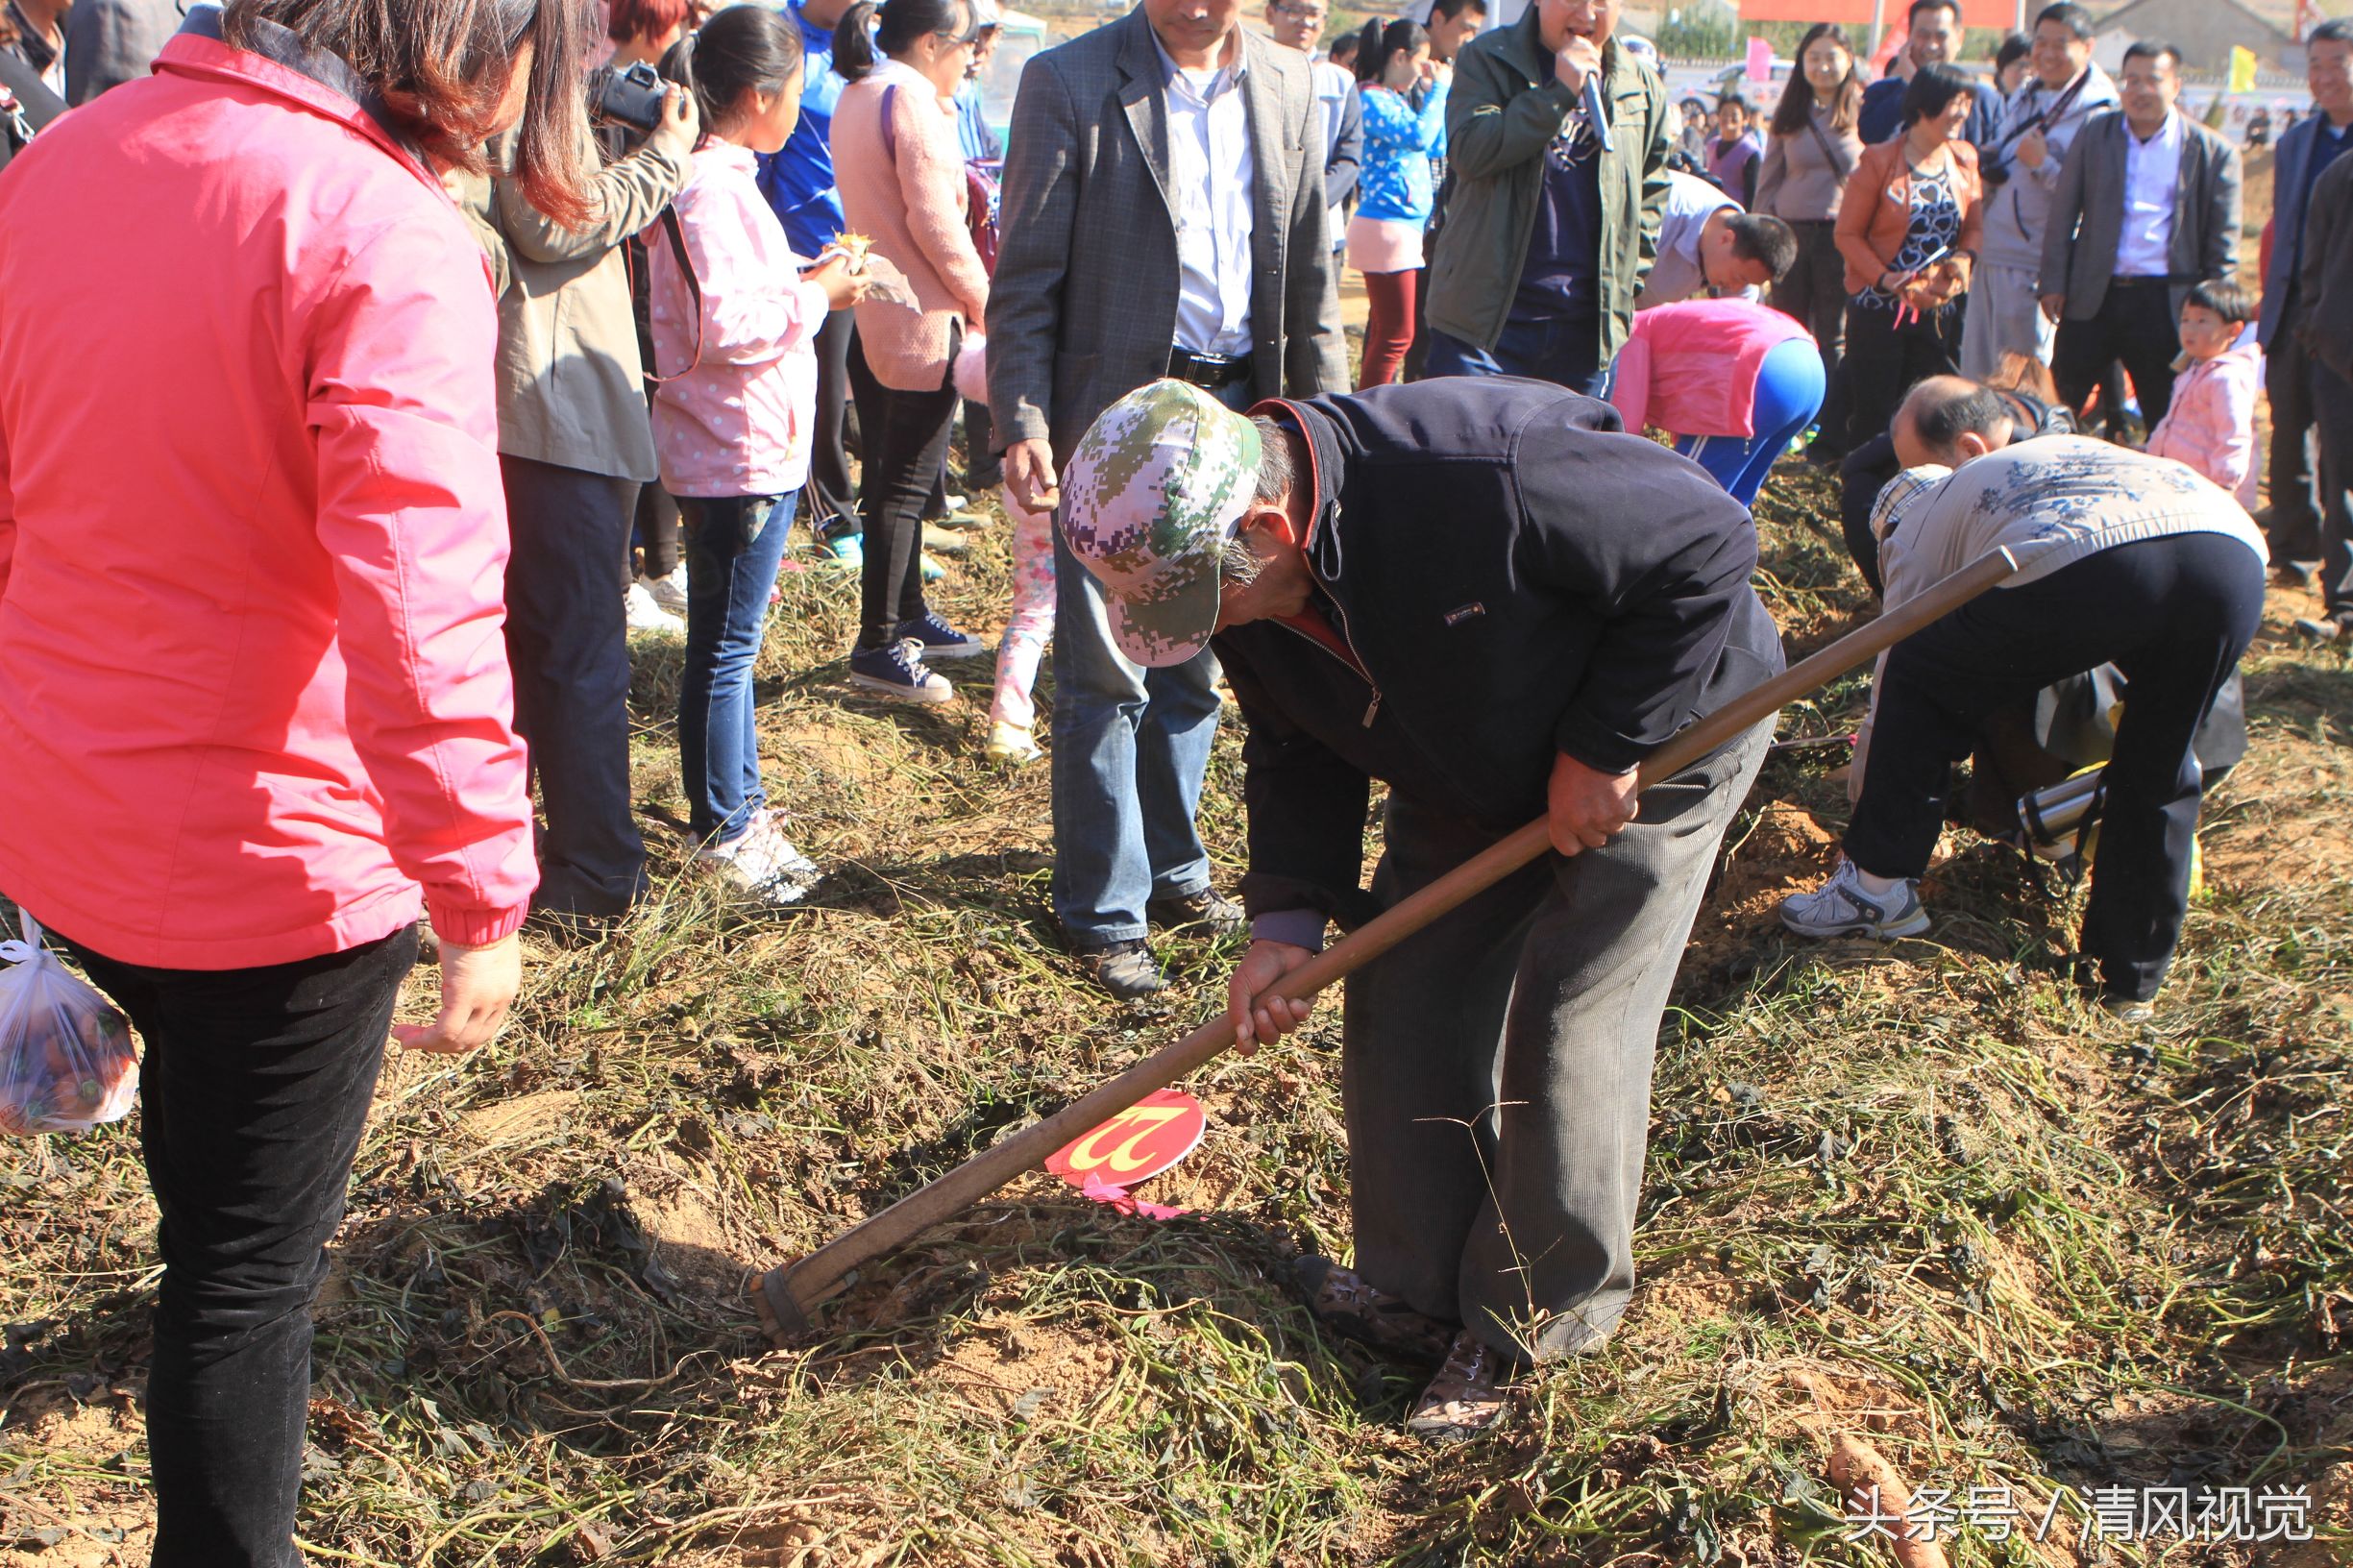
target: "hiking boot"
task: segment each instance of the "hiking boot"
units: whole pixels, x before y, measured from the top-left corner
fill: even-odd
[[[1454,1326],[1417,1311],[1401,1299],[1372,1286],[1354,1271],[1319,1256],[1309,1255],[1296,1261],[1293,1269],[1313,1314],[1335,1332],[1384,1353],[1427,1364],[1445,1360],[1458,1329]]]
[[[1405,1424],[1408,1432],[1437,1442],[1465,1441],[1489,1430],[1501,1416],[1506,1400],[1502,1383],[1506,1369],[1500,1354],[1466,1330],[1457,1335],[1440,1369],[1417,1400]]]
[[[987,654],[988,649],[982,641],[955,628],[933,610],[926,608],[922,615],[901,624],[893,634],[896,640],[915,640],[921,645],[920,656],[927,659],[972,657]]]
[[[2318,644],[2335,642],[2345,636],[2349,628],[2353,628],[2353,609],[2341,608],[2316,618],[2296,618],[2292,626],[2298,640]]]
[[[1115,999],[1133,1000],[1158,992],[1165,987],[1166,979],[1145,942],[1134,939],[1085,950],[1076,955],[1081,970]]]
[[[874,690],[895,700],[927,705],[944,703],[952,699],[955,690],[948,681],[929,670],[922,658],[923,645],[912,637],[874,648],[859,649],[852,651],[849,662],[851,684]]]
[[[946,510],[942,516],[924,519],[925,526],[955,531],[977,529],[984,527],[987,519],[971,510],[968,499],[962,495],[951,494],[946,497]]]
[[[1864,890],[1854,863],[1842,859],[1829,878],[1818,891],[1790,895],[1780,906],[1780,920],[1793,932],[1815,939],[1859,936],[1880,941],[1918,935],[1926,931],[1931,922],[1918,900],[1915,880],[1902,878],[1888,894],[1875,894]]]
[[[2156,1014],[2153,1004],[2150,1000],[2130,997],[2117,992],[2103,992],[2098,999],[2100,1008],[2119,1023],[2129,1025],[2152,1022]]]
[[[1147,921],[1164,930],[1174,931],[1202,928],[1211,936],[1224,936],[1241,930],[1248,921],[1243,907],[1206,888],[1196,893],[1148,900],[1146,908]]]
[[[2274,562],[2274,579],[2280,586],[2297,589],[2310,589],[2313,583],[2320,563],[2282,558]]]
[[[993,722],[984,753],[990,761],[1010,768],[1017,768],[1039,760],[1042,755],[1028,728],[1006,722]]]

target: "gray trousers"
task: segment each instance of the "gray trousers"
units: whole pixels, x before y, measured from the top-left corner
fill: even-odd
[[[1772,739],[1770,723],[1645,793],[1637,819],[1600,850],[1542,858],[1404,943],[1348,981],[1343,1018],[1343,1093],[1351,1157],[1357,1272],[1431,1316],[1461,1322],[1511,1359],[1548,1360],[1598,1349],[1622,1316],[1633,1287],[1631,1238],[1647,1140],[1653,1061],[1661,1017],[1723,836],[1746,796]],[[1493,838],[1393,795],[1374,891],[1387,906],[1491,844]]]
[[[1990,380],[1999,369],[2003,354],[2022,354],[2047,365],[2052,358],[2057,328],[2042,311],[2036,289],[2036,269],[1980,261],[1973,275],[1964,322],[1962,346],[1959,360],[1961,374],[1976,380]]]

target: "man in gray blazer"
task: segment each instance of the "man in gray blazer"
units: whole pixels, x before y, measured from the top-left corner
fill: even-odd
[[[2271,432],[2268,453],[2268,516],[2264,518],[2274,566],[2290,579],[2308,580],[2321,549],[2310,435],[2314,423],[2312,358],[2295,328],[2303,311],[2297,282],[2311,193],[2319,174],[2353,144],[2353,18],[2336,17],[2318,24],[2306,40],[2308,81],[2315,110],[2283,133],[2275,152],[2273,237],[2270,263],[2263,282],[2258,335],[2264,351]]]
[[[1002,184],[1000,254],[992,284],[986,346],[991,403],[1013,501],[1035,510],[1058,504],[1058,472],[1096,415],[1124,393],[1167,375],[1194,381],[1238,409],[1262,398],[1346,390],[1347,369],[1326,219],[1323,144],[1309,61],[1240,27],[1240,0],[1143,0],[1135,12],[1029,61],[1017,97]],[[1213,655],[1148,672],[1117,652],[1099,588],[1071,557],[1058,528],[1052,774],[1056,835],[1055,907],[1066,938],[1091,974],[1116,996],[1145,995],[1164,983],[1145,942],[1151,923],[1238,925],[1240,911],[1214,894],[1193,818],[1219,713]]]
[[[2066,156],[2044,238],[2040,289],[2044,312],[2059,325],[2051,370],[2062,399],[2079,408],[2110,362],[2121,359],[2135,385],[2145,424],[2153,429],[2169,405],[2180,306],[2192,284],[2230,275],[2237,265],[2242,205],[2240,157],[2232,143],[2177,111],[2180,55],[2170,44],[2139,40],[2125,52],[2120,77],[2121,109],[2090,120]]]

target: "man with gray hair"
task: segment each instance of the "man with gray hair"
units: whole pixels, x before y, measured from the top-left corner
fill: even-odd
[[[1010,497],[1026,511],[1051,511],[1059,499],[1056,469],[1106,404],[1160,376],[1178,376],[1238,407],[1257,398],[1344,387],[1348,375],[1327,225],[1326,156],[1309,61],[1239,26],[1240,0],[1145,0],[1126,15],[1031,59],[1022,72],[1003,178],[1002,244],[989,300],[988,381]],[[1114,646],[1101,597],[1058,543],[1052,769],[1055,836],[1054,908],[1066,939],[1089,975],[1116,997],[1143,996],[1165,983],[1146,942],[1151,925],[1233,928],[1240,913],[1215,894],[1193,818],[1220,710],[1213,657],[1147,670]]]
[[[1294,1028],[1308,1008],[1262,994],[1321,947],[1328,920],[1351,925],[1408,895],[1532,819],[1548,817],[1557,855],[1524,869],[1404,942],[1347,984],[1341,1066],[1352,1164],[1355,1269],[1310,1259],[1302,1278],[1319,1315],[1386,1351],[1443,1362],[1408,1424],[1428,1435],[1465,1435],[1494,1421],[1511,1364],[1597,1350],[1625,1311],[1658,1023],[1721,838],[1764,756],[1770,721],[1635,796],[1636,767],[1656,745],[1779,670],[1778,636],[1750,584],[1756,540],[1748,513],[1694,465],[1621,427],[1609,405],[1532,380],[1455,378],[1374,388],[1354,396],[1260,403],[1245,419],[1183,382],[1162,381],[1120,400],[1094,424],[1070,463],[1064,526],[1070,554],[1105,597],[1113,637],[1139,665],[1168,667],[1213,646],[1243,711],[1252,943],[1228,990],[1244,1046]],[[1387,783],[1383,853],[1369,892],[1359,886],[1372,780]]]
[[[1823,887],[1784,901],[1782,922],[1803,937],[1889,939],[1924,933],[1930,922],[1916,892],[1942,829],[1951,764],[1972,754],[1988,716],[2066,678],[2113,662],[2128,685],[2103,783],[2101,835],[2080,940],[2100,1004],[2125,1019],[2145,1017],[2169,968],[2184,917],[2203,775],[2192,743],[2255,630],[2264,601],[2264,540],[2236,500],[2181,463],[2084,437],[2059,434],[2013,444],[2014,410],[1981,384],[1945,376],[1923,382],[1897,411],[1893,434],[1905,469],[1881,490],[1873,520],[1891,610],[1998,547],[2022,561],[2016,576],[1889,649],[1875,675],[1868,752],[1855,760],[1864,776],[1838,866]]]
[[[2092,114],[2116,107],[2119,95],[2111,79],[2092,59],[2093,25],[2089,12],[2073,0],[2060,0],[2039,12],[2034,24],[2028,75],[2006,104],[1998,139],[1981,153],[1981,168],[1988,185],[1981,255],[1972,277],[1960,359],[1962,374],[1981,380],[1998,374],[2004,354],[2021,353],[2047,365],[2052,357],[2056,325],[2041,308],[2038,294],[2044,234],[2068,150]]]

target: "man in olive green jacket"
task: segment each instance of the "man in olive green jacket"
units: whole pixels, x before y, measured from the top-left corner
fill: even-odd
[[[1627,337],[1637,294],[1653,261],[1668,182],[1664,86],[1654,71],[1611,40],[1622,0],[1533,0],[1517,23],[1481,36],[1460,53],[1446,116],[1452,192],[1433,262],[1428,322],[1432,334],[1427,374],[1509,374],[1547,380],[1597,397],[1605,389],[1612,357]]]

